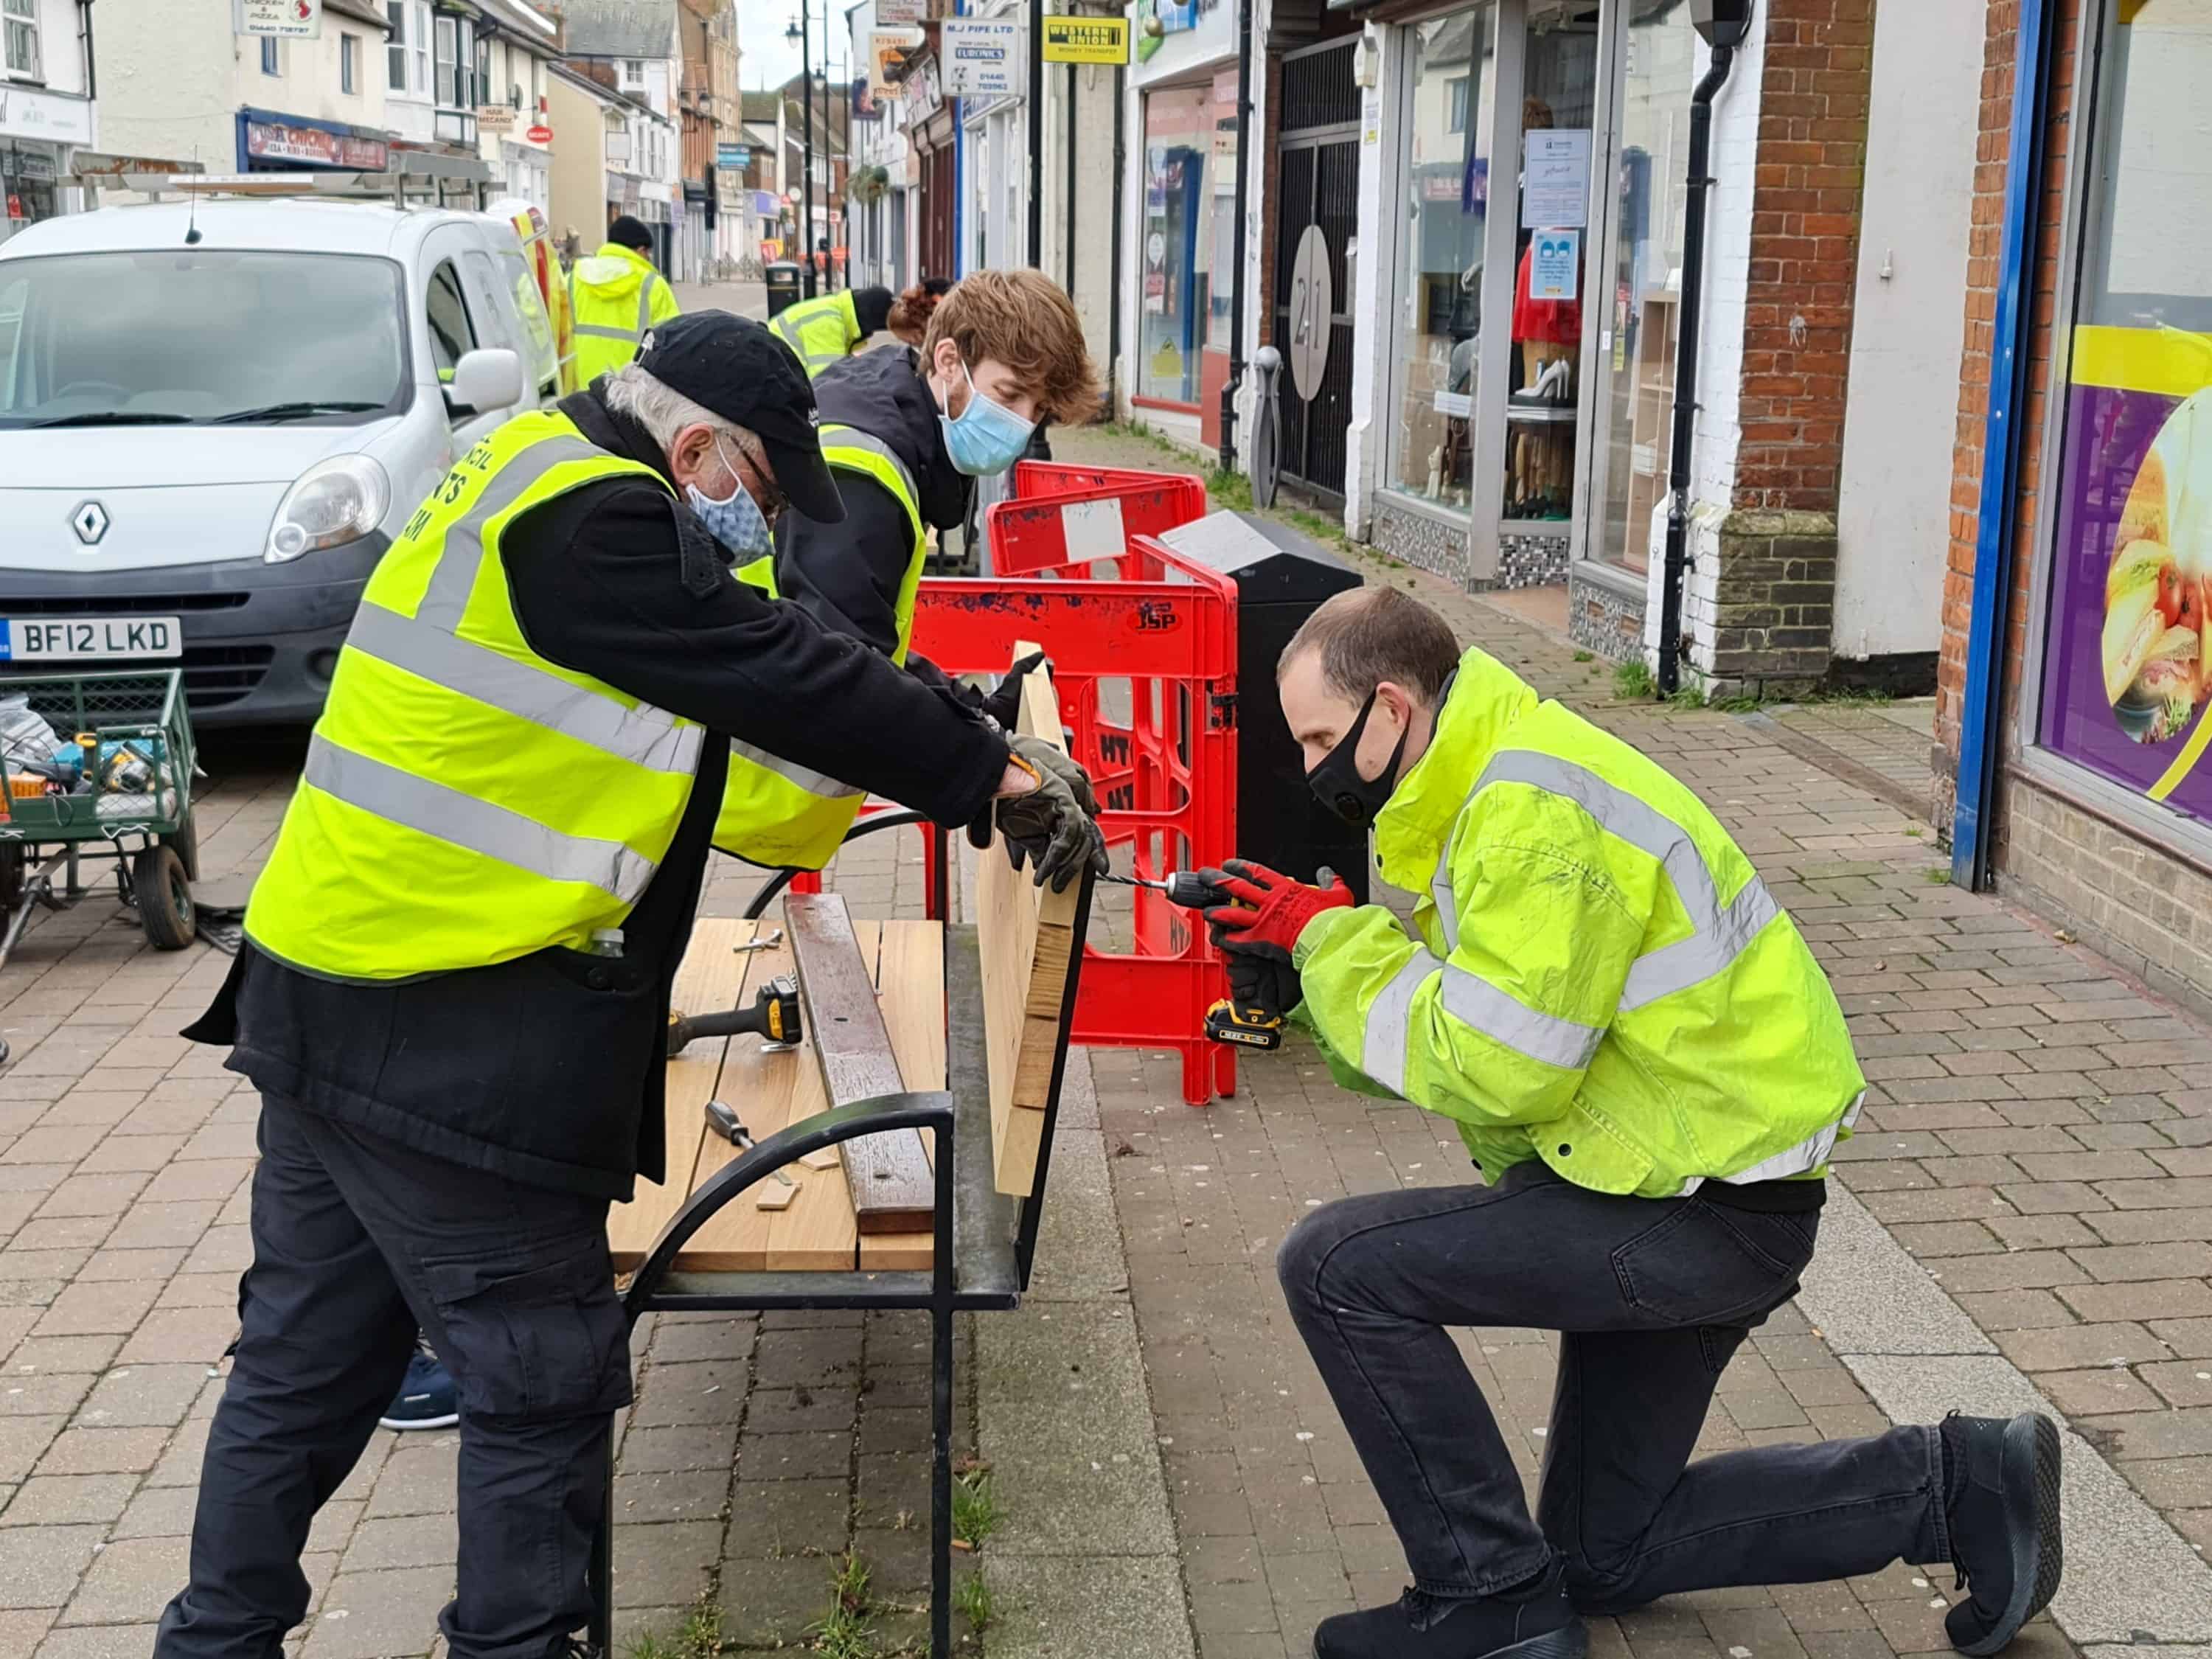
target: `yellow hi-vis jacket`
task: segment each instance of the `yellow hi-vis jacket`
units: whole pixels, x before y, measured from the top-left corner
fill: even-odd
[[[1689,789],[1636,750],[1534,691],[1484,652],[1468,651],[1446,697],[1431,744],[1402,780],[1375,824],[1376,865],[1388,882],[1419,893],[1413,936],[1382,906],[1325,911],[1306,926],[1293,951],[1304,986],[1299,1019],[1311,1027],[1340,1080],[1451,1116],[1489,1179],[1532,1157],[1588,1189],[1649,1197],[1682,1196],[1709,1180],[1742,1183],[1817,1174],[1856,1116],[1866,1088],[1837,999],[1808,945],[1724,830]]]
[[[588,386],[600,375],[624,367],[635,358],[643,337],[652,326],[679,313],[680,307],[671,287],[642,254],[609,241],[590,258],[579,259],[570,270],[568,289],[574,340],[575,373],[579,386]]]
[[[713,842],[720,849],[765,866],[819,870],[833,858],[865,799],[865,791],[786,762],[752,744],[732,739],[727,778]],[[904,463],[884,441],[855,427],[824,422],[818,433],[822,457],[833,468],[860,474],[881,485],[905,509],[914,537],[896,604],[896,644],[893,660],[904,664],[910,643],[916,599],[929,543],[916,487]],[[738,570],[738,578],[777,598],[772,556],[763,556]]]
[[[851,353],[864,339],[852,290],[847,290],[789,306],[769,322],[769,328],[789,345],[811,380]]]
[[[513,611],[500,547],[505,528],[532,507],[599,479],[630,474],[665,484],[652,469],[596,448],[564,415],[537,410],[505,422],[458,459],[373,572],[343,649],[275,849],[252,895],[244,929],[265,954],[325,978],[384,981],[497,963],[556,945],[582,949],[597,929],[619,927],[649,885],[673,838],[694,785],[704,728],[537,654]]]

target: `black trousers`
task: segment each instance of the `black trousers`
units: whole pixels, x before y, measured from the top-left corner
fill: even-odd
[[[157,1659],[281,1659],[283,1637],[306,1615],[309,1588],[298,1564],[314,1514],[351,1471],[401,1379],[419,1327],[453,1374],[460,1395],[458,1593],[439,1620],[455,1659],[540,1659],[591,1620],[586,1571],[605,1504],[603,1462],[613,1413],[631,1398],[626,1322],[615,1291],[605,1235],[607,1200],[536,1188],[436,1159],[264,1097],[251,1210],[254,1262],[240,1282],[240,1344],[209,1437],[191,1549],[189,1584],[164,1611],[156,1642]]]
[[[1667,1201],[1613,1197],[1576,1188],[1534,1162],[1510,1169],[1498,1186],[1402,1191],[1347,1199],[1313,1212],[1285,1238],[1278,1262],[1291,1310],[1404,1547],[1419,1589],[1441,1596],[1476,1597],[1525,1580],[1564,1556],[1570,1594],[1583,1612],[1626,1612],[1667,1594],[1716,1587],[1816,1582],[1874,1571],[1900,1559],[1921,1564],[1950,1559],[1938,1437],[1932,1428],[1905,1425],[1866,1439],[1756,1448],[1689,1462],[1719,1376],[1749,1331],[1792,1294],[1813,1249],[1818,1213],[1765,1214],[1733,1208],[1700,1194]],[[1451,1326],[1544,1328],[1564,1334],[1536,1518],[1492,1413],[1446,1330]]]

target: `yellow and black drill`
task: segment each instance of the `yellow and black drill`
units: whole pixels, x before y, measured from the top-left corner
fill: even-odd
[[[1203,1024],[1206,1035],[1213,1042],[1272,1052],[1281,1046],[1285,1019],[1281,1012],[1263,1007],[1241,1007],[1226,997],[1210,1006]],[[1159,880],[1111,875],[1105,879],[1124,885],[1145,887],[1162,893],[1176,906],[1200,911],[1231,902],[1230,896],[1195,872],[1175,872]]]
[[[783,974],[760,986],[752,1007],[688,1017],[672,1011],[669,1016],[665,1054],[674,1058],[694,1039],[756,1033],[776,1047],[789,1047],[801,1042],[803,1035],[799,987],[795,975]]]

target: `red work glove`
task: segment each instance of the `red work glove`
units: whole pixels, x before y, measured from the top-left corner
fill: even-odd
[[[1343,881],[1325,867],[1316,873],[1321,885],[1304,884],[1255,862],[1231,859],[1222,869],[1202,871],[1201,875],[1232,902],[1203,911],[1214,945],[1226,952],[1261,954],[1287,961],[1301,932],[1316,915],[1329,909],[1354,907],[1354,896]]]

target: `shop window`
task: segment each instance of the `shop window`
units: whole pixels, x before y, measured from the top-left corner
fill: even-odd
[[[1589,534],[1592,556],[1641,574],[1663,541],[1667,506],[1686,195],[1684,185],[1690,101],[1697,75],[1694,31],[1680,10],[1663,10],[1648,16],[1631,16],[1619,123],[1620,161],[1613,185],[1609,249],[1594,302],[1608,307],[1593,385],[1601,396],[1595,465],[1601,472],[1591,495],[1601,515]]]
[[[1206,350],[1227,354],[1231,336],[1231,256],[1237,135],[1233,72],[1224,90],[1220,82],[1152,92],[1145,102],[1146,203],[1143,224],[1139,392],[1147,398],[1192,407],[1200,404]]]
[[[2201,90],[2212,73],[2212,0],[2119,0],[2108,23],[2086,186],[2062,449],[2045,468],[2045,501],[2057,500],[2041,688],[2041,744],[2135,793],[2190,818],[2212,820],[2212,768],[2202,763],[2212,739],[2212,152],[2203,143]]]
[[[1401,126],[1406,199],[1406,249],[1401,289],[1405,309],[1395,368],[1397,411],[1389,433],[1386,484],[1398,490],[1463,509],[1469,503],[1485,228],[1491,191],[1490,102],[1495,82],[1496,8],[1493,1],[1413,26],[1406,112]]]
[[[38,11],[39,0],[0,0],[0,36],[4,36],[4,67],[9,76],[34,80],[42,78],[40,27]]]

